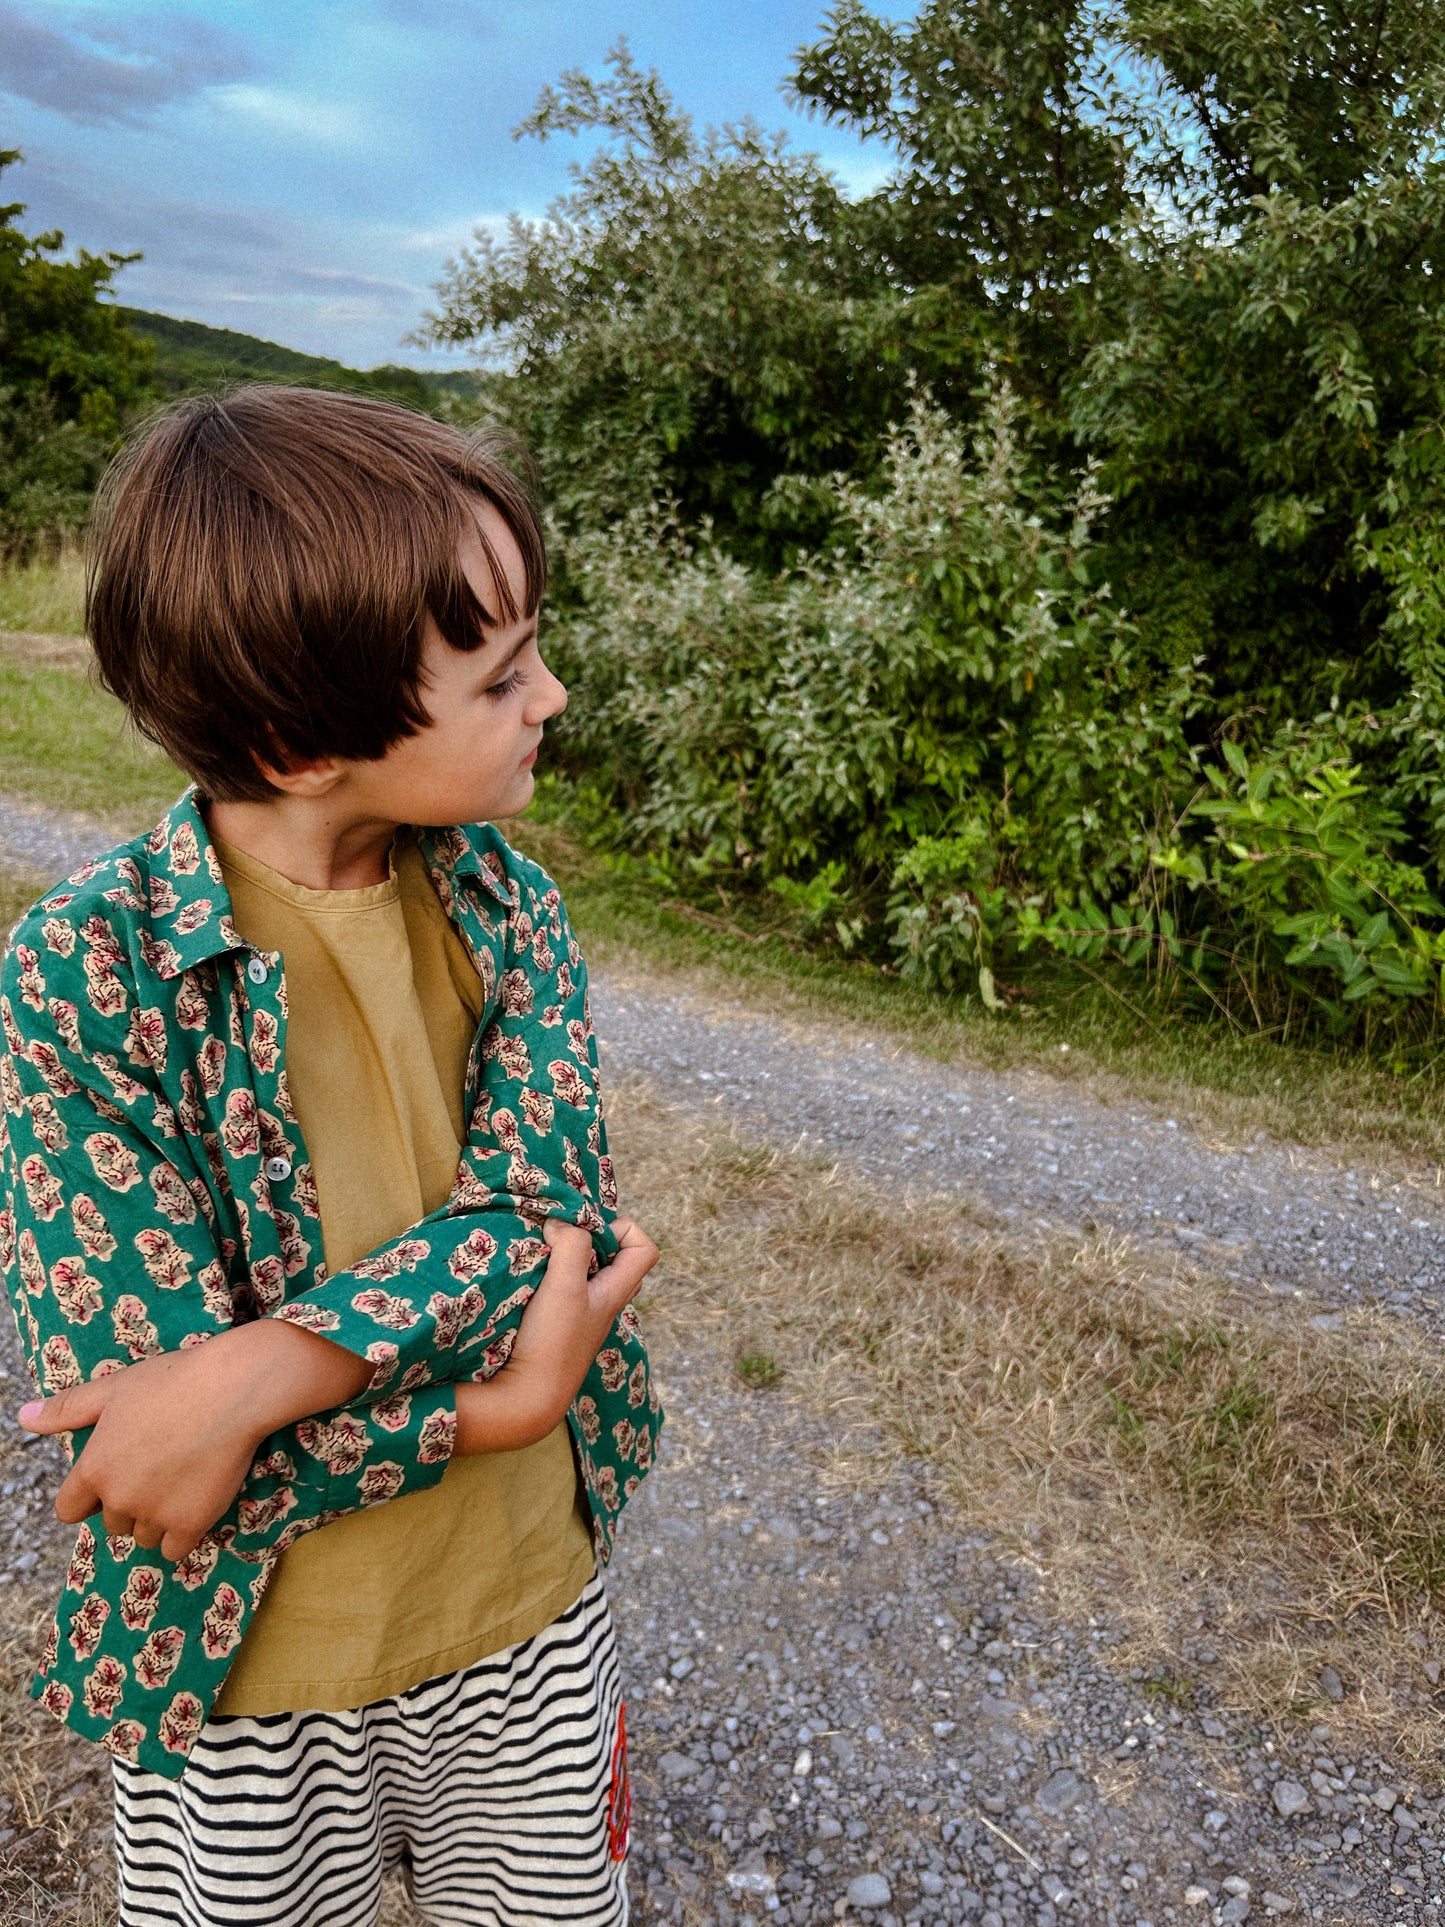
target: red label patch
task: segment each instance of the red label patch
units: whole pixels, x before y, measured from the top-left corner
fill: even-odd
[[[626,1708],[624,1701],[619,1710],[616,1735],[611,1758],[611,1774],[608,1802],[608,1833],[610,1857],[617,1862],[627,1857],[630,1834],[631,1798],[627,1751]]]

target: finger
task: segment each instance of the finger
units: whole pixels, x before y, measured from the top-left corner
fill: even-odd
[[[111,1536],[120,1537],[130,1537],[133,1533],[135,1522],[133,1515],[112,1507],[102,1506],[102,1522],[106,1533]]]
[[[130,1535],[138,1547],[149,1550],[154,1549],[160,1545],[165,1531],[158,1522],[137,1519],[133,1524]]]
[[[658,1247],[647,1234],[634,1227],[633,1235],[620,1249],[617,1255],[606,1269],[613,1270],[620,1266],[630,1274],[635,1271],[639,1281],[658,1262],[660,1255]]]
[[[101,1497],[77,1464],[59,1488],[54,1503],[55,1515],[65,1524],[78,1524],[101,1510]]]
[[[604,1296],[604,1303],[619,1310],[637,1294],[645,1277],[656,1262],[659,1254],[656,1247],[648,1240],[645,1248],[625,1248],[609,1266],[601,1270],[593,1281],[594,1288],[600,1288]]]
[[[656,1253],[655,1243],[642,1228],[633,1220],[620,1218],[614,1221],[613,1228],[622,1249],[643,1249],[650,1248]]]
[[[560,1219],[549,1218],[544,1225],[542,1234],[545,1243],[553,1250],[566,1249],[570,1244],[579,1248],[584,1244],[590,1249],[591,1243],[590,1234]]]
[[[160,1549],[164,1558],[176,1563],[188,1556],[197,1546],[204,1535],[203,1531],[172,1529],[166,1531],[160,1542]]]
[[[20,1408],[17,1416],[22,1427],[32,1433],[51,1434],[88,1427],[96,1423],[104,1407],[108,1393],[104,1378],[89,1383],[65,1389],[47,1398],[28,1402]]]

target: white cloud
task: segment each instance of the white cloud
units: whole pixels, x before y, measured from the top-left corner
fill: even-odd
[[[437,227],[398,231],[391,237],[395,246],[408,253],[420,253],[440,258],[454,256],[459,250],[472,244],[479,231],[499,240],[505,237],[509,215],[500,213],[461,217]]]
[[[240,83],[216,89],[215,98],[225,109],[284,134],[332,146],[354,146],[360,144],[365,132],[362,115],[353,104],[327,101],[260,85]]]

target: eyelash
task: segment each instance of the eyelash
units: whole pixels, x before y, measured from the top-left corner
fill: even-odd
[[[501,700],[515,691],[524,679],[520,670],[515,669],[501,681],[487,688],[485,692],[488,696],[496,700]]]

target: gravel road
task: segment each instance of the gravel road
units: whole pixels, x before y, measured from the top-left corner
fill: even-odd
[[[920,1469],[807,1409],[784,1388],[748,1393],[702,1337],[661,1330],[656,1351],[671,1417],[662,1466],[630,1510],[610,1583],[623,1644],[638,1795],[632,1883],[641,1927],[728,1927],[752,1917],[791,1927],[843,1919],[894,1927],[966,1922],[972,1927],[1159,1927],[1162,1922],[1232,1923],[1284,1915],[1329,1923],[1438,1923],[1445,1889],[1443,1806],[1378,1757],[1343,1753],[1324,1724],[1280,1744],[1214,1704],[1209,1602],[1201,1599],[1184,1711],[1171,1687],[1110,1663],[1118,1631],[1104,1611],[1083,1625],[1052,1616],[1035,1566],[988,1536],[959,1528]],[[595,991],[609,1067],[643,1077],[678,1109],[731,1117],[762,1139],[846,1158],[874,1183],[915,1183],[976,1196],[1025,1223],[1113,1227],[1270,1289],[1317,1293],[1333,1304],[1367,1292],[1429,1316],[1440,1309],[1445,1204],[1427,1176],[1393,1185],[1287,1144],[1222,1147],[1145,1106],[1111,1106],[1041,1075],[943,1067],[853,1032],[840,1036],[628,976],[603,973]],[[49,1447],[0,1443],[0,1586],[52,1597],[65,1552],[45,1509],[56,1472]],[[44,873],[75,862],[77,826],[0,805],[0,850]],[[0,1400],[13,1396],[20,1372],[9,1330],[0,1343]]]
[[[46,879],[61,876],[91,856],[112,846],[115,840],[81,816],[69,817],[0,795],[0,866]]]
[[[899,1182],[987,1201],[1006,1218],[1086,1233],[1107,1226],[1243,1284],[1284,1292],[1301,1288],[1338,1304],[1369,1298],[1439,1318],[1445,1311],[1445,1193],[1432,1166],[1391,1182],[1316,1151],[1267,1139],[1231,1146],[1209,1142],[1187,1122],[1139,1104],[1109,1104],[1047,1074],[942,1064],[848,1026],[834,1037],[822,1026],[758,1014],[757,1008],[669,989],[640,977],[595,977],[594,1008],[607,1067],[640,1077],[675,1102],[721,1114],[769,1141],[844,1160],[880,1185]]]

